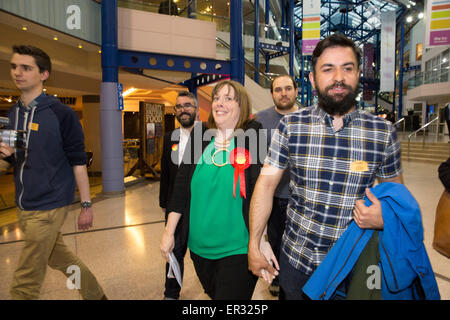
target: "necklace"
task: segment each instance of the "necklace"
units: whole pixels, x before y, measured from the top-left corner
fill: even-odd
[[[229,163],[226,161],[222,164],[218,164],[215,160],[215,156],[220,153],[222,152],[229,153],[228,147],[230,146],[231,142],[231,140],[219,141],[215,139],[214,144],[216,150],[213,154],[211,159],[213,164],[218,167],[222,167]]]
[[[228,161],[226,161],[222,164],[220,164],[216,163],[214,159],[216,155],[222,152],[229,153],[230,151],[225,148],[219,148],[221,149],[217,149],[213,154],[211,159],[213,164],[218,167],[222,167],[226,165],[227,163],[228,165]]]
[[[220,141],[215,140],[214,143],[216,149],[225,149],[229,147],[231,142],[230,140]]]

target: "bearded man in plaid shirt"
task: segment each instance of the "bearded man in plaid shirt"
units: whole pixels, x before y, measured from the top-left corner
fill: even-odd
[[[360,51],[351,40],[340,34],[334,34],[318,43],[312,57],[312,71],[309,78],[318,95],[318,104],[284,116],[273,136],[271,145],[252,197],[250,212],[249,270],[270,282],[279,272],[280,286],[280,299],[303,299],[302,287],[333,245],[345,231],[351,220],[355,220],[359,227],[371,229],[384,229],[380,202],[369,190],[375,181],[403,183],[400,156],[400,146],[395,129],[391,123],[355,107],[360,75]],[[273,193],[284,171],[288,166],[290,171],[290,196],[279,262],[275,258],[268,244],[261,238],[272,208]],[[364,205],[364,193],[373,204],[368,207]]]

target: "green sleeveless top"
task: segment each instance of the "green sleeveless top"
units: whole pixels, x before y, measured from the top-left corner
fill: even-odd
[[[236,199],[233,195],[234,168],[229,162],[229,152],[222,151],[217,153],[213,160],[219,165],[227,162],[225,166],[219,167],[213,164],[212,159],[215,150],[214,137],[211,142],[205,149],[197,165],[191,181],[191,197],[188,246],[191,251],[200,256],[207,259],[219,259],[227,256],[239,254],[247,254],[249,235],[245,223],[242,210],[243,202],[240,193],[238,179],[236,189]],[[234,139],[226,150],[230,151],[234,149]]]

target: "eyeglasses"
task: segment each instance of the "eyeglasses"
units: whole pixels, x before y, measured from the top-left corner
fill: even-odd
[[[175,111],[180,111],[182,109],[191,109],[191,110],[196,108],[196,106],[189,103],[186,103],[182,105],[180,104],[178,104],[174,106]]]

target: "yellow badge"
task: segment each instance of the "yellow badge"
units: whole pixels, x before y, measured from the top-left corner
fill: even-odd
[[[29,123],[29,128],[31,128],[31,130],[36,131],[38,131],[39,127],[39,124],[37,123]]]
[[[364,172],[369,171],[368,164],[367,162],[363,161],[354,161],[351,163],[350,170],[353,172]]]

